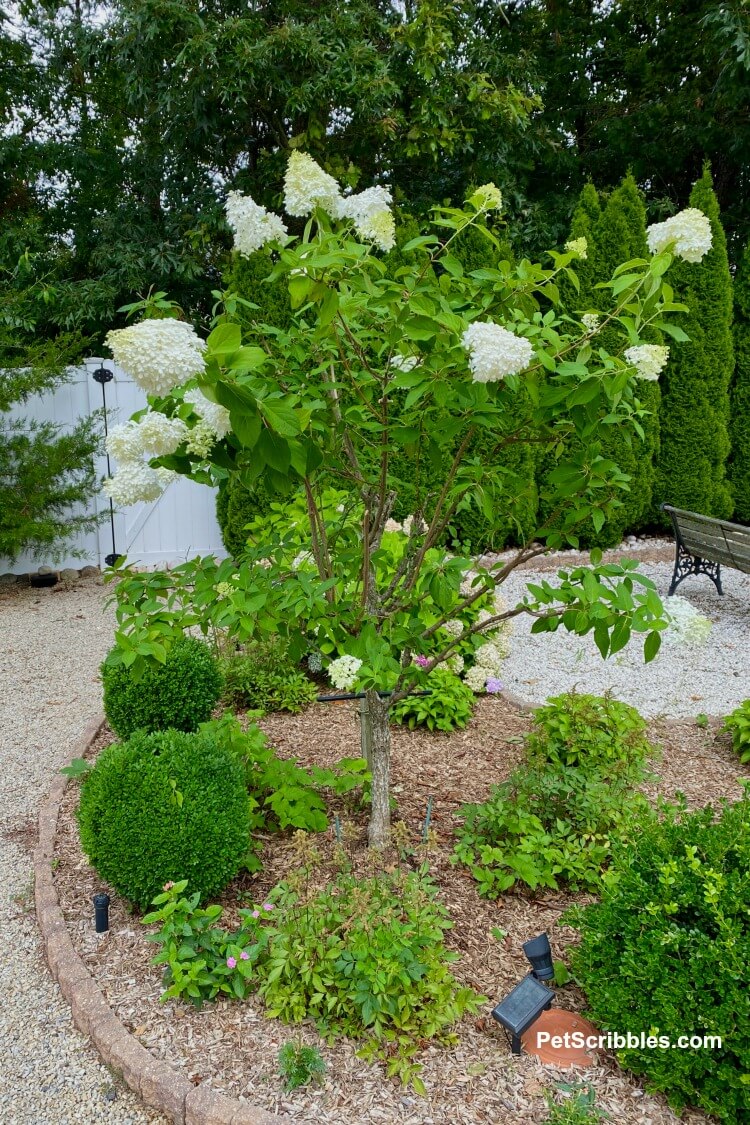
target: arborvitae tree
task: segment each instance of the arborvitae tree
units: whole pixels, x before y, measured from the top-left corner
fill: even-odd
[[[734,282],[734,335],[735,371],[731,391],[731,411],[730,434],[732,449],[728,472],[734,501],[734,518],[740,522],[750,524],[750,243],[745,248]]]
[[[596,288],[597,284],[610,278],[618,265],[626,260],[647,256],[645,205],[634,179],[629,175],[617,189],[610,194],[603,207],[598,193],[591,183],[583,189],[571,223],[570,239],[586,238],[587,257],[574,266],[581,287],[574,300],[581,310],[609,311],[612,296],[608,290]],[[579,528],[578,535],[582,546],[612,546],[620,542],[625,533],[642,525],[650,512],[654,473],[653,460],[658,444],[658,413],[660,394],[657,384],[641,381],[638,388],[644,437],[642,441],[628,428],[602,425],[600,454],[630,478],[628,492],[618,490],[616,502],[599,532],[588,522]],[[626,345],[625,338],[616,326],[605,327],[598,339],[610,352],[620,352]],[[540,481],[544,480],[556,463],[552,455],[546,454],[540,463]],[[543,501],[542,510],[544,519],[552,517]]]
[[[657,515],[666,523],[657,506],[663,502],[718,518],[729,518],[734,505],[726,476],[726,464],[729,452],[729,386],[733,368],[732,317],[732,288],[725,237],[710,172],[707,167],[691,192],[689,205],[704,212],[711,221],[713,247],[700,263],[677,262],[669,274],[676,298],[689,308],[680,324],[689,337],[687,342],[672,342],[670,360],[662,378],[662,402],[660,412],[660,445],[654,494]]]

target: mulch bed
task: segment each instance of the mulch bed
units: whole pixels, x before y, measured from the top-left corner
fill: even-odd
[[[252,998],[242,1004],[221,999],[198,1012],[181,1003],[160,1003],[161,971],[148,963],[156,948],[145,940],[142,924],[113,893],[108,935],[93,934],[91,896],[103,887],[80,851],[75,815],[79,787],[70,784],[61,809],[55,877],[62,907],[74,941],[117,1016],[155,1056],[167,1059],[191,1079],[300,1120],[345,1125],[384,1121],[423,1124],[543,1121],[546,1111],[544,1093],[571,1079],[570,1073],[543,1068],[531,1057],[514,1058],[500,1029],[489,1016],[490,1003],[479,1017],[463,1020],[456,1049],[427,1048],[422,1058],[428,1097],[423,1099],[356,1057],[356,1044],[343,1041],[322,1049],[328,1072],[323,1086],[284,1095],[277,1071],[277,1050],[291,1038],[319,1045],[314,1026],[289,1027],[263,1016],[262,1005]],[[430,796],[436,843],[427,858],[455,924],[447,941],[462,955],[454,970],[459,979],[497,1002],[529,969],[520,944],[546,929],[559,959],[577,935],[558,920],[571,903],[585,898],[560,892],[515,893],[492,903],[480,898],[468,873],[450,863],[456,809],[465,801],[481,801],[519,760],[530,715],[501,697],[484,697],[468,729],[449,735],[393,730],[393,791],[399,805],[393,819],[404,821],[418,844]],[[653,797],[684,792],[690,806],[740,797],[742,768],[716,723],[704,730],[691,723],[653,723],[650,734],[664,749],[648,792]],[[298,716],[272,715],[261,722],[277,752],[306,764],[333,765],[339,758],[358,754],[359,735],[356,703],[314,705]],[[611,1059],[603,1055],[595,1068],[571,1074],[595,1086],[598,1105],[623,1125],[664,1125],[678,1121],[661,1096],[650,1096]],[[293,840],[282,834],[265,842],[261,874],[238,878],[222,900],[230,925],[237,906],[262,899],[266,891],[295,866]],[[338,810],[355,868],[366,868],[366,817],[340,802]],[[333,832],[315,839],[322,857],[319,879],[333,875]],[[583,1011],[585,999],[573,984],[557,991],[557,1005]],[[702,1113],[689,1112],[681,1119],[693,1125],[709,1121]],[[500,942],[491,933],[494,926],[508,935]],[[104,731],[99,747],[113,737]]]

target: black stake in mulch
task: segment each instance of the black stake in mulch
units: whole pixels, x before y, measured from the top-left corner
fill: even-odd
[[[105,443],[108,435],[107,405],[106,398],[106,384],[112,381],[114,377],[112,372],[102,366],[93,372],[93,379],[101,386],[103,409]],[[109,503],[112,546],[112,552],[106,556],[104,561],[107,566],[114,566],[121,556],[117,553],[115,538],[114,507],[113,502],[110,496]],[[111,479],[112,473],[109,452],[106,456],[107,466],[107,474]]]
[[[105,893],[98,893],[93,896],[94,911],[95,917],[95,929],[96,933],[106,933],[109,929],[109,923],[108,910],[110,902],[109,896]]]

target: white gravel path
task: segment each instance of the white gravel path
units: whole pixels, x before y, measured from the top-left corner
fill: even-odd
[[[523,617],[515,620],[510,654],[504,664],[503,681],[508,690],[529,702],[542,703],[548,696],[571,690],[601,694],[608,690],[617,698],[633,704],[647,717],[695,718],[699,713],[722,717],[750,696],[750,576],[726,568],[722,573],[723,597],[706,576],[690,577],[676,591],[714,623],[706,644],[687,646],[666,634],[659,655],[650,665],[643,662],[642,639],[635,637],[623,651],[604,661],[595,646],[592,633],[580,638],[561,629],[554,634],[530,635],[531,620]],[[503,593],[508,605],[515,605],[524,595],[526,582],[545,579],[555,585],[556,571],[539,574],[516,571],[504,585]],[[671,563],[643,563],[639,570],[654,581],[663,600],[666,596],[673,569]]]
[[[102,604],[104,589],[90,579],[73,589],[25,590],[0,598],[0,675],[3,687],[0,705],[0,950],[0,1124],[10,1125],[86,1125],[104,1122],[131,1123],[164,1122],[164,1118],[149,1110],[110,1073],[86,1039],[75,1030],[68,1006],[43,963],[34,912],[29,848],[35,842],[37,809],[59,767],[70,760],[70,746],[102,704],[97,669],[112,639],[113,620]]]

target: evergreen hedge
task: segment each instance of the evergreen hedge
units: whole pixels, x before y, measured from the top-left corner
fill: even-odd
[[[728,472],[735,506],[733,518],[740,522],[750,524],[750,244],[747,245],[739,265],[734,283],[734,331],[735,373],[731,393],[731,421],[730,432],[732,451]]]
[[[690,338],[685,342],[670,341],[671,357],[662,378],[662,399],[660,411],[660,449],[656,467],[654,517],[666,527],[667,522],[657,506],[663,502],[716,518],[730,518],[734,506],[726,475],[726,463],[729,452],[729,386],[733,368],[732,317],[732,285],[725,237],[710,172],[707,167],[691,192],[689,206],[698,208],[711,219],[713,246],[700,264],[677,261],[669,273],[676,299],[689,307],[679,324]]]

